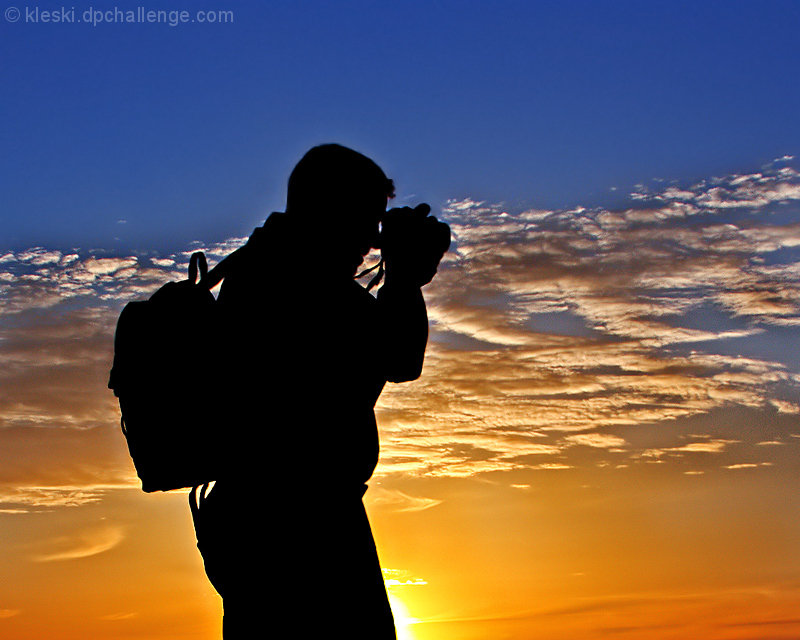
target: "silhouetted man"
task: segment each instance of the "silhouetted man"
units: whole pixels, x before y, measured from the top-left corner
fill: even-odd
[[[230,463],[196,513],[198,542],[209,578],[223,598],[225,640],[256,637],[321,638],[334,631],[349,639],[394,639],[394,625],[362,496],[378,460],[378,437],[373,407],[386,382],[410,381],[420,376],[428,331],[426,310],[420,287],[430,281],[449,242],[449,229],[430,215],[428,205],[386,211],[387,202],[394,194],[394,185],[371,159],[339,145],[324,145],[311,149],[295,167],[289,180],[286,213],[274,213],[253,234],[227,274],[218,297],[226,328],[223,346],[230,359],[223,377],[218,401],[227,403],[228,421],[220,427],[220,452]],[[375,298],[353,278],[369,248],[381,247],[386,280]]]

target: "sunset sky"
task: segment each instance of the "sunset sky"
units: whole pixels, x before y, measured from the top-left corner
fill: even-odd
[[[800,216],[800,2],[359,2],[8,4],[0,21],[2,231],[0,241],[0,640],[219,639],[222,604],[203,573],[184,492],[142,494],[121,433],[117,401],[106,387],[116,318],[125,302],[146,298],[166,281],[183,278],[190,252],[203,248],[212,265],[242,243],[271,211],[283,209],[287,174],[310,145],[339,141],[372,156],[397,183],[397,205],[427,202],[453,229],[454,243],[433,283],[424,289],[432,330],[423,376],[413,383],[387,386],[376,407],[383,451],[366,499],[401,640],[774,640],[800,637]],[[81,17],[91,8],[185,10],[196,21],[182,24],[87,24]],[[337,589],[337,576],[323,566],[307,579],[321,597]],[[286,622],[268,604],[274,576],[263,575],[265,628]],[[56,23],[33,20],[36,7],[76,18]],[[197,10],[230,12],[226,22],[198,23]],[[256,504],[270,520],[270,487],[262,487]],[[314,259],[298,245],[297,261]]]

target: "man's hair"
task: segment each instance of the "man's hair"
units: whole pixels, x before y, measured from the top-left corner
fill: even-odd
[[[355,198],[374,196],[394,197],[394,184],[374,161],[360,153],[338,144],[325,144],[314,147],[307,152],[294,168],[289,178],[286,211],[298,211],[308,213],[322,213],[322,210],[339,209]]]

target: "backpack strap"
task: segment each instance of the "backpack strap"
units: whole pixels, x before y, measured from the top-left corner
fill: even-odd
[[[356,281],[371,272],[377,269],[378,270],[374,277],[370,281],[366,287],[367,291],[371,290],[375,286],[382,280],[385,270],[383,258],[375,265],[362,271],[353,277]]]
[[[198,284],[203,287],[209,290],[213,288],[226,277],[237,263],[241,261],[246,245],[237,249],[227,256],[209,271],[202,267],[206,262],[202,252],[198,252],[203,258],[201,265],[201,271],[202,275]],[[191,262],[190,265],[190,280],[194,281],[191,276]]]
[[[198,267],[200,271],[199,285],[210,290],[218,284],[243,262],[248,254],[254,251],[258,252],[265,242],[264,233],[267,229],[284,226],[287,224],[285,212],[274,212],[268,217],[263,226],[256,228],[246,244],[240,247],[224,258],[208,272],[205,257],[201,251],[193,254],[190,263],[189,280],[194,283]],[[359,279],[371,272],[378,270],[366,287],[367,292],[380,283],[384,276],[385,270],[384,261],[382,257],[377,264],[355,275],[354,279]],[[198,256],[198,261],[195,266],[195,256]]]

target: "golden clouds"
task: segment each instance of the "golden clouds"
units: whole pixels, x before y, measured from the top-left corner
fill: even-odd
[[[572,447],[581,444],[608,451],[626,452],[633,461],[660,452],[722,451],[678,442],[673,448],[629,447],[619,429],[685,419],[730,406],[795,410],[797,392],[796,363],[772,357],[742,357],[756,344],[766,344],[773,327],[800,325],[800,256],[793,252],[800,243],[796,211],[779,208],[800,201],[800,174],[787,167],[774,166],[757,173],[712,180],[681,189],[671,186],[656,193],[634,193],[637,206],[616,212],[597,209],[509,212],[498,206],[471,200],[450,203],[445,215],[457,239],[455,251],[426,292],[434,337],[422,379],[414,385],[387,389],[379,402],[385,454],[381,471],[461,476],[485,472],[570,465]]]
[[[470,199],[449,203],[442,215],[452,225],[456,241],[426,293],[432,328],[424,375],[417,383],[387,387],[377,406],[384,447],[379,472],[462,477],[491,472],[572,468],[592,450],[613,467],[686,454],[686,442],[646,443],[630,437],[629,430],[640,425],[668,424],[736,406],[795,415],[799,405],[797,362],[753,346],[768,344],[775,331],[790,331],[800,323],[800,228],[796,208],[800,200],[800,173],[777,163],[758,172],[634,193],[631,205],[624,209],[585,208],[513,211]],[[122,303],[148,295],[168,279],[182,278],[190,250],[159,256],[122,256],[38,248],[0,255],[0,330],[4,339],[0,343],[0,442],[18,454],[0,475],[14,480],[13,491],[28,487],[127,486],[133,473],[117,428],[117,406],[105,387],[114,321]],[[234,238],[205,249],[213,263],[244,241]],[[6,505],[13,510],[36,503],[34,492]]]

